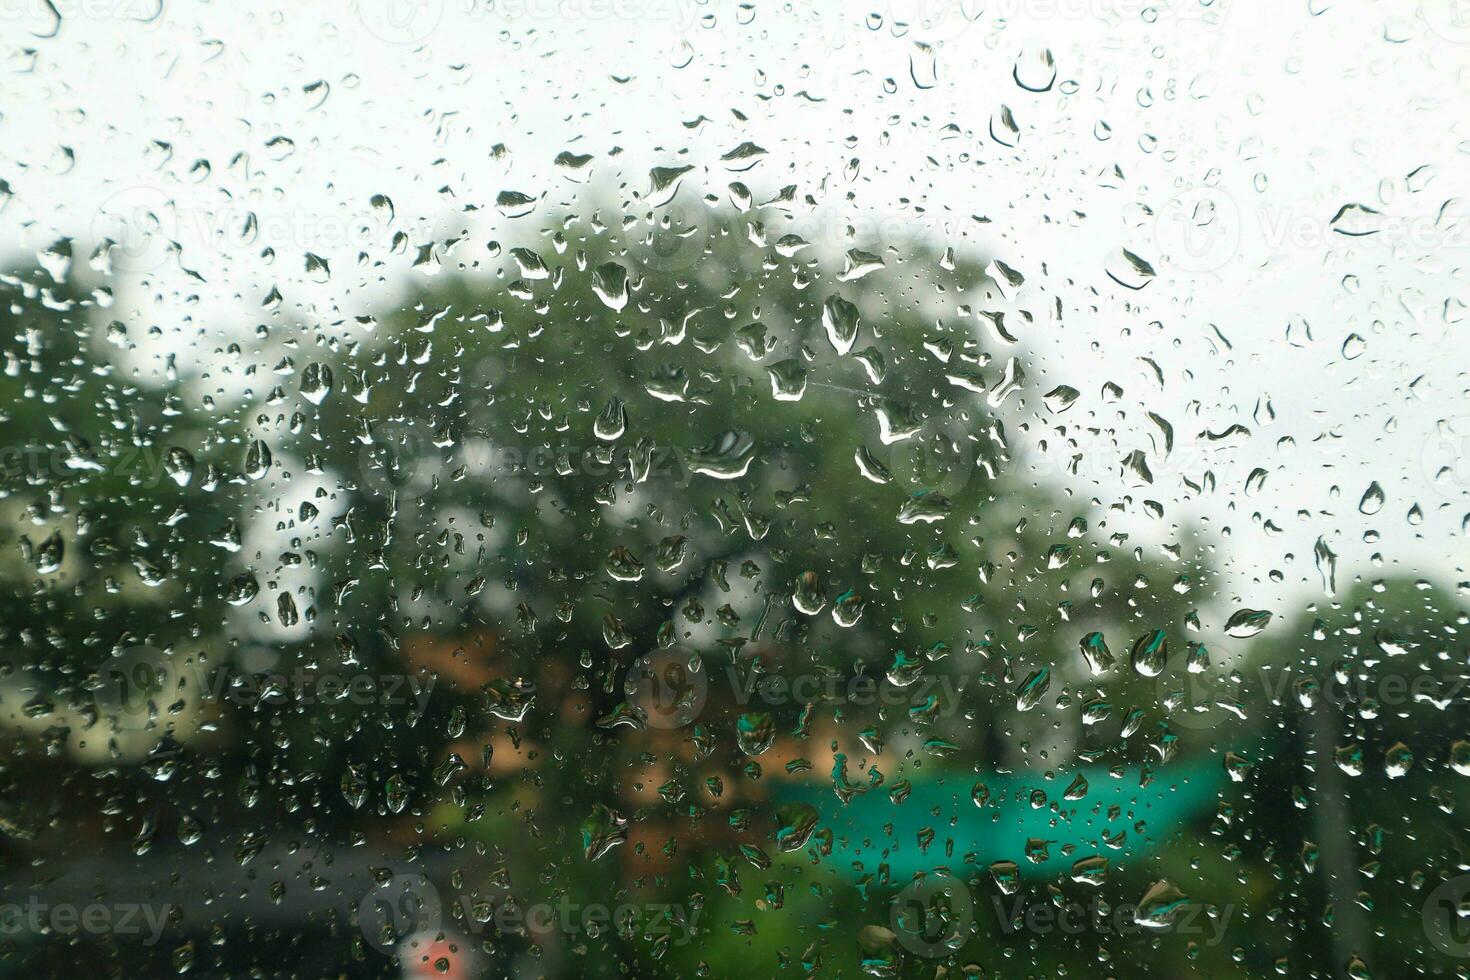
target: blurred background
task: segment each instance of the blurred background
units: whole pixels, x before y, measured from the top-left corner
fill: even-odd
[[[1470,758],[1462,539],[1470,480],[1460,326],[1465,305],[1464,89],[1470,28],[1455,5],[1291,4],[1271,16],[1214,3],[813,6],[365,1],[330,11],[43,1],[5,5],[0,214],[4,235],[0,541],[0,975],[401,977],[826,976],[1459,976],[1470,972],[1470,876],[1461,846]]]

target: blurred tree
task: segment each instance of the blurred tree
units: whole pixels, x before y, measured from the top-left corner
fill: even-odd
[[[833,257],[792,237],[768,243],[757,213],[674,234],[653,227],[624,239],[568,214],[505,252],[495,271],[447,274],[376,309],[328,322],[275,293],[258,328],[221,337],[207,373],[178,378],[160,332],[109,321],[104,293],[36,269],[6,275],[3,445],[23,449],[5,485],[18,562],[5,565],[6,716],[14,733],[3,785],[13,827],[5,874],[18,888],[36,887],[52,861],[21,869],[64,837],[132,849],[139,881],[195,861],[266,862],[247,893],[268,895],[277,916],[236,896],[212,914],[213,943],[186,917],[169,937],[194,938],[197,967],[232,974],[299,955],[319,969],[388,969],[353,919],[384,870],[426,869],[445,898],[444,921],[498,959],[528,956],[553,975],[685,975],[713,953],[771,971],[819,956],[841,973],[857,968],[857,926],[882,921],[911,864],[965,875],[988,917],[993,860],[1028,861],[1000,844],[956,855],[954,840],[1027,825],[1021,813],[1049,803],[1063,845],[1024,887],[1044,901],[1050,878],[1121,830],[1134,833],[1103,893],[1133,903],[1178,855],[1148,853],[1186,826],[1145,793],[1123,808],[1062,792],[1081,771],[1149,786],[1181,755],[1212,759],[1213,745],[1178,740],[1157,679],[1129,667],[1130,648],[1165,629],[1178,662],[1186,619],[1213,576],[1185,533],[1155,560],[1042,472],[1068,451],[1068,391],[1037,392],[1038,368],[984,264],[903,242]],[[703,910],[693,945],[610,926],[597,935],[502,935],[474,910],[566,900]],[[703,704],[670,727],[639,671],[680,667]],[[856,797],[893,810],[885,838],[847,852],[842,802]],[[367,865],[336,875],[289,854],[303,840],[328,864],[367,847]],[[160,951],[112,945],[109,963],[145,970]],[[326,678],[367,678],[367,698],[322,694]],[[975,808],[974,783],[1014,778],[1018,787]],[[1157,963],[1176,962],[1184,944],[1131,939]],[[303,886],[334,896],[334,909],[288,901]],[[902,801],[928,786],[950,802],[923,811]],[[1049,942],[1046,956],[1082,969],[1091,958]],[[847,697],[862,676],[895,697]],[[54,964],[45,946],[26,946],[23,963]],[[433,245],[417,261],[432,267],[453,253]],[[1078,643],[1095,630],[1094,662],[1089,671]],[[140,364],[166,360],[163,385]]]

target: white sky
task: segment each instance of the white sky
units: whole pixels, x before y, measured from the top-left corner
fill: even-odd
[[[272,285],[284,294],[286,315],[321,321],[366,312],[416,273],[403,255],[366,270],[354,261],[365,240],[381,244],[385,219],[367,201],[386,194],[418,242],[457,231],[466,205],[480,209],[455,260],[489,262],[485,241],[510,238],[580,191],[551,162],[561,150],[591,154],[597,181],[643,193],[650,165],[695,164],[684,197],[742,178],[759,193],[793,183],[822,207],[792,219],[806,237],[846,248],[843,228],[919,228],[941,242],[995,254],[1028,277],[1015,305],[1038,315],[1027,336],[1046,367],[1030,396],[1068,382],[1084,393],[1066,420],[1120,427],[1124,435],[1073,482],[1083,499],[1134,493],[1133,519],[1145,539],[1163,539],[1135,501],[1160,500],[1168,523],[1207,517],[1216,532],[1228,524],[1233,600],[1271,609],[1318,590],[1310,552],[1320,534],[1340,556],[1339,581],[1401,570],[1464,579],[1459,521],[1470,508],[1470,419],[1463,343],[1470,219],[1470,17],[1462,0],[1292,0],[1271,4],[1186,0],[1154,10],[1138,0],[892,0],[732,4],[669,0],[392,0],[306,4],[183,3],[152,0],[58,0],[60,32],[44,0],[0,0],[0,176],[15,192],[0,212],[0,247],[16,256],[74,236],[78,263],[105,233],[139,246],[112,278],[127,318],[161,325],[182,370],[208,359],[226,331],[246,338]],[[1149,448],[1147,410],[1170,419],[1178,440],[1172,465],[1149,452],[1157,482],[1142,493],[1122,487],[1116,464],[1132,448]],[[1107,278],[1121,246],[1151,261],[1160,275],[1137,293]],[[1378,236],[1344,239],[1327,224],[1344,203],[1374,206]],[[1018,57],[1034,70],[1043,47],[1054,53],[1058,85],[1038,95],[1011,78]],[[493,201],[506,188],[548,196],[529,219],[502,219]],[[770,151],[749,173],[730,173],[717,157],[748,139]],[[1178,471],[1197,476],[1208,462],[1222,481],[1213,497],[1188,501]],[[1000,106],[1010,107],[1021,134],[1010,148],[990,136]],[[1357,513],[1358,497],[1376,479],[1389,499],[1374,518]],[[158,236],[140,239],[135,216],[153,209],[164,219]],[[1217,445],[1196,437],[1237,423],[1252,435]],[[192,283],[158,243],[181,241],[184,265],[207,280]],[[1217,219],[1192,232],[1179,220],[1201,202]],[[331,261],[330,282],[303,271],[307,250]],[[1241,491],[1253,467],[1269,473],[1260,495]],[[249,212],[258,218],[259,239],[245,245],[238,232]],[[921,38],[935,42],[934,83],[927,83]],[[1459,438],[1437,438],[1436,421],[1460,418]],[[1277,418],[1266,427],[1251,416],[1267,395]],[[1354,332],[1364,339],[1360,356],[1347,361],[1342,345]],[[1151,357],[1165,375],[1162,389],[1138,358]],[[1099,395],[1108,380],[1125,390],[1113,405]],[[1405,512],[1418,501],[1425,522],[1411,527]],[[1454,477],[1431,486],[1430,475],[1447,464]]]

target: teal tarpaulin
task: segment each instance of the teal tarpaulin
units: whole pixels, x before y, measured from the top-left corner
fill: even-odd
[[[875,787],[843,804],[831,788],[811,784],[783,787],[778,802],[805,802],[819,809],[819,826],[830,828],[834,836],[833,865],[857,879],[886,863],[895,877],[944,867],[960,875],[1001,860],[1017,862],[1022,874],[1055,878],[1080,858],[1100,854],[1118,862],[1157,850],[1191,818],[1211,808],[1228,776],[1218,760],[1187,760],[1151,769],[1151,780],[1141,787],[1142,767],[1085,767],[1046,779],[1041,772],[1013,774],[950,774],[914,778],[909,796],[899,804],[890,799],[891,786]],[[1064,792],[1079,772],[1088,783],[1087,793],[1079,800],[1065,800]],[[1027,843],[1034,840],[1047,841],[1047,858],[1035,864],[1025,858]],[[972,792],[978,781],[988,789],[988,802],[982,808],[973,801]],[[920,834],[928,828],[934,833],[926,852],[920,848]],[[1037,789],[1045,793],[1045,802],[1038,807],[1031,798]],[[1064,855],[1067,844],[1076,850]]]

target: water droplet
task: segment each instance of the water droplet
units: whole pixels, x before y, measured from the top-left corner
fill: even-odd
[[[998,144],[1008,147],[1014,147],[1019,143],[1020,137],[1019,127],[1012,111],[1008,106],[1000,105],[992,114],[989,124],[989,132],[992,139]]]
[[[1079,642],[1079,648],[1092,676],[1100,676],[1113,666],[1115,659],[1107,645],[1104,636],[1101,632],[1090,632],[1081,638]]]
[[[1365,771],[1364,753],[1361,745],[1353,743],[1335,748],[1334,762],[1342,772],[1353,777],[1361,776]]]
[[[1109,862],[1106,857],[1098,856],[1091,856],[1074,861],[1070,873],[1070,877],[1073,882],[1100,888],[1105,884],[1109,868]]]
[[[1050,670],[1046,668],[1040,668],[1033,671],[1022,683],[1016,692],[1016,707],[1018,711],[1028,711],[1035,707],[1045,695],[1050,686]]]
[[[604,563],[604,567],[610,577],[616,580],[626,582],[636,582],[642,579],[644,571],[644,565],[630,550],[623,546],[617,546],[608,556]]]
[[[914,494],[905,501],[900,510],[898,520],[904,524],[931,523],[943,520],[950,513],[951,505],[949,499],[936,491],[925,490]]]
[[[845,355],[850,352],[856,341],[859,329],[859,312],[856,306],[838,295],[832,295],[825,300],[822,308],[821,321],[831,345],[839,355]]]
[[[1020,881],[1019,865],[1014,861],[1000,860],[992,863],[988,869],[997,887],[1002,894],[1009,895],[1016,894],[1019,889]]]
[[[1412,769],[1415,759],[1414,753],[1401,740],[1385,751],[1385,771],[1389,779],[1403,778]]]
[[[1324,537],[1319,536],[1314,546],[1314,562],[1322,581],[1325,594],[1329,596],[1334,595],[1336,588],[1336,580],[1337,556],[1327,544]]]
[[[736,737],[740,751],[749,756],[756,757],[767,751],[773,745],[776,735],[776,726],[769,712],[748,712],[740,715],[737,724]]]
[[[916,41],[910,50],[909,61],[911,78],[917,88],[922,90],[933,88],[937,83],[937,56],[933,47],[925,42]]]
[[[1044,395],[1043,400],[1048,410],[1055,414],[1061,414],[1071,407],[1081,395],[1077,389],[1064,385],[1059,385]]]
[[[672,201],[677,193],[685,175],[694,169],[691,165],[670,167],[655,167],[649,171],[649,188],[645,198],[650,207],[661,207]]]
[[[784,805],[777,810],[776,817],[777,829],[775,834],[778,847],[783,853],[799,850],[806,845],[818,823],[819,813],[816,808],[806,803],[797,802]]]
[[[1188,899],[1173,883],[1166,879],[1161,879],[1149,888],[1138,904],[1134,917],[1137,924],[1146,928],[1162,930],[1168,929],[1185,910],[1189,903]]]
[[[530,214],[535,210],[537,198],[522,192],[514,190],[503,190],[498,194],[495,202],[498,210],[505,216],[509,218],[519,218]]]
[[[595,437],[601,441],[610,442],[615,441],[623,436],[627,427],[627,416],[624,401],[613,396],[594,420],[593,430]]]
[[[235,576],[228,584],[225,597],[228,603],[235,606],[247,605],[256,598],[260,589],[258,581],[253,574],[248,572]]]
[[[313,361],[304,369],[301,378],[300,389],[303,397],[315,405],[319,405],[326,399],[333,389],[333,375],[330,367]]]
[[[884,268],[885,264],[881,257],[856,249],[851,249],[844,255],[844,268],[837,278],[843,282],[851,282],[859,280],[868,275]]]
[[[997,286],[1006,301],[1015,301],[1025,281],[1022,274],[999,259],[993,259],[986,268],[986,274]]]
[[[583,852],[587,861],[595,861],[626,840],[628,835],[628,820],[603,804],[594,804],[592,811],[582,824],[581,829]]]
[[[1013,79],[1020,88],[1033,93],[1043,93],[1050,90],[1055,82],[1057,73],[1051,50],[1047,48],[1033,48],[1019,55],[1013,66]]]
[[[1386,500],[1385,494],[1378,482],[1374,481],[1370,484],[1361,497],[1358,508],[1362,514],[1371,516],[1376,514],[1380,511]]]
[[[862,595],[851,590],[847,590],[834,601],[832,613],[834,621],[840,626],[848,628],[855,626],[862,616],[865,601]]]
[[[247,449],[244,462],[244,474],[254,480],[262,479],[270,470],[272,463],[272,453],[270,448],[263,440],[253,440]]]
[[[806,571],[799,575],[795,583],[792,599],[797,610],[807,615],[817,615],[825,605],[826,600],[822,588],[820,580],[814,571]]]
[[[1462,740],[1455,740],[1450,746],[1450,764],[1457,773],[1463,776],[1470,776],[1470,741]]]
[[[627,269],[615,262],[606,262],[596,269],[593,279],[593,290],[600,300],[610,309],[616,312],[622,310],[627,303],[629,296],[629,279]]]
[[[1128,289],[1137,291],[1143,289],[1156,275],[1155,269],[1148,261],[1125,248],[1117,250],[1106,265],[1106,273],[1113,281]]]
[[[1263,631],[1272,619],[1272,612],[1265,610],[1256,610],[1244,608],[1233,613],[1228,619],[1225,625],[1225,630],[1228,635],[1237,638],[1248,638],[1256,636]]]
[[[804,395],[807,385],[807,370],[798,360],[791,358],[770,365],[767,369],[772,388],[772,396],[779,401],[799,401]]]
[[[686,461],[690,471],[724,480],[737,479],[745,475],[753,458],[754,442],[748,434],[730,429],[721,434],[701,448],[689,453]]]
[[[1163,670],[1168,657],[1167,634],[1163,629],[1155,629],[1139,637],[1133,645],[1131,653],[1133,666],[1138,673],[1146,677],[1157,677]]]
[[[763,148],[750,141],[744,141],[733,149],[721,155],[720,160],[726,164],[726,169],[738,172],[747,171],[760,162],[768,152]]]

